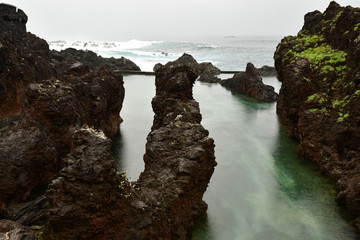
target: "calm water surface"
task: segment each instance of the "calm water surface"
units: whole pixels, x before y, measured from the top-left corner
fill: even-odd
[[[209,206],[207,213],[199,219],[193,234],[192,240],[209,239],[213,240],[294,239],[360,239],[348,224],[349,218],[336,204],[334,200],[335,194],[334,185],[322,175],[315,166],[296,154],[296,142],[288,138],[284,128],[280,123],[275,112],[276,104],[258,103],[251,99],[231,92],[217,84],[208,84],[197,82],[194,86],[194,98],[199,102],[203,119],[202,123],[209,131],[216,144],[215,153],[218,164],[204,197]],[[154,114],[151,108],[151,100],[155,93],[154,77],[150,76],[124,76],[126,93],[123,108],[121,112],[124,121],[121,125],[119,138],[114,142],[113,150],[119,162],[119,171],[127,171],[133,180],[137,179],[144,166],[142,157],[145,152],[146,137],[150,130]],[[277,91],[280,86],[275,78],[264,78],[264,82],[273,85]]]

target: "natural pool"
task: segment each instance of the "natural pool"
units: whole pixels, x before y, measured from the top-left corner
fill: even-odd
[[[209,239],[213,240],[294,239],[358,239],[358,236],[349,225],[346,213],[337,206],[334,200],[335,194],[332,183],[318,171],[317,167],[296,154],[296,142],[287,136],[284,128],[280,123],[275,112],[276,104],[258,103],[249,98],[233,93],[219,85],[196,82],[194,86],[194,98],[199,102],[203,119],[202,123],[209,131],[216,144],[215,153],[218,164],[204,197],[209,206],[207,214],[200,219],[193,233],[192,240]],[[152,125],[153,114],[151,107],[151,100],[155,93],[154,76],[124,76],[126,93],[123,108],[120,115],[125,119],[120,128],[120,135],[113,145],[113,152],[118,157],[120,171],[127,171],[132,180],[137,179],[144,166],[142,157],[145,152],[146,137]],[[273,85],[278,90],[280,85],[275,78],[264,78],[265,83]]]

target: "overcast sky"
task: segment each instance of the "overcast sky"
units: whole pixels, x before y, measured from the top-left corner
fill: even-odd
[[[128,40],[132,39],[149,40],[162,40],[166,37],[201,35],[278,35],[283,36],[296,34],[302,27],[304,14],[310,11],[319,10],[323,12],[329,4],[330,0],[104,0],[98,1],[86,0],[8,0],[4,2],[14,5],[25,11],[29,18],[27,30],[47,40]],[[349,5],[360,8],[360,0],[337,0],[339,4],[343,6]]]

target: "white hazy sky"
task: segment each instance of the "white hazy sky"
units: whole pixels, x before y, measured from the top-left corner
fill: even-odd
[[[132,39],[151,40],[162,40],[162,38],[175,38],[180,36],[207,35],[278,35],[282,36],[295,34],[302,28],[304,15],[308,12],[316,10],[324,11],[329,4],[330,0],[103,0],[99,1],[87,0],[8,0],[4,3],[12,4],[25,11],[29,18],[27,30],[47,40],[128,40]],[[360,7],[360,0],[337,0],[339,4],[343,6],[350,5],[354,7]]]

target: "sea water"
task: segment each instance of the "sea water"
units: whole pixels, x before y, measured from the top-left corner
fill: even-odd
[[[85,50],[91,50],[104,57],[124,57],[130,59],[139,66],[144,71],[152,71],[155,64],[160,63],[164,64],[177,59],[184,53],[190,54],[199,62],[211,62],[223,71],[234,71],[245,70],[247,62],[252,62],[257,68],[266,65],[273,66],[273,53],[277,45],[281,39],[281,36],[258,36],[254,37],[218,36],[212,36],[208,37],[199,37],[190,39],[184,38],[181,40],[171,40],[165,41],[161,40],[153,41],[143,41],[134,39],[129,41],[106,41],[102,42],[86,41],[57,41],[49,42],[50,48],[57,50],[61,50],[70,47]]]
[[[216,168],[203,199],[208,203],[207,213],[199,218],[192,234],[192,240],[242,240],[265,239],[275,240],[282,239],[318,239],[322,240],[359,239],[350,224],[351,216],[336,204],[334,185],[327,177],[323,176],[316,165],[298,155],[296,151],[297,142],[288,137],[276,114],[276,103],[260,103],[253,99],[233,92],[217,84],[213,84],[196,82],[193,90],[195,99],[199,102],[203,119],[202,123],[215,141]],[[193,54],[198,61],[211,61],[224,70],[244,70],[247,62],[252,62],[259,66],[273,64],[272,56],[277,44],[276,39],[253,39],[231,37],[220,39],[216,38],[181,42],[151,41],[132,41],[120,43],[92,43],[99,54],[116,57],[122,55],[138,63],[143,70],[151,70],[153,64],[158,62],[165,63],[169,60],[174,60],[185,52]],[[142,158],[145,151],[146,137],[152,125],[153,115],[150,102],[155,93],[154,76],[124,76],[124,85],[126,90],[123,108],[120,113],[124,120],[120,127],[120,134],[113,142],[112,151],[118,162],[119,171],[126,171],[132,180],[136,180],[145,167]],[[84,48],[85,42],[58,42],[51,45],[59,49],[68,46]],[[273,85],[278,92],[281,85],[275,77],[262,78],[266,84]]]

